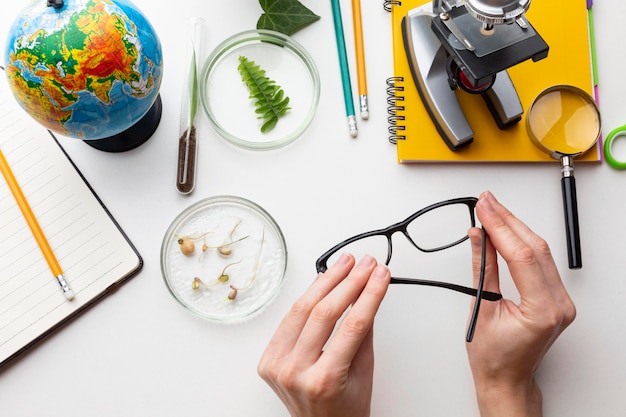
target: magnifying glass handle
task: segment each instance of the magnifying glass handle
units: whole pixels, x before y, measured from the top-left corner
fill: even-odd
[[[570,176],[563,176],[561,180],[565,221],[569,268],[572,269],[578,269],[582,268],[581,248],[580,244],[579,225],[577,204],[576,187],[575,179],[572,171]]]

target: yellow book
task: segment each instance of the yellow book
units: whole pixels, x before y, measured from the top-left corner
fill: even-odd
[[[534,0],[525,16],[549,46],[548,57],[536,62],[529,60],[512,67],[507,70],[515,86],[524,110],[521,122],[504,130],[498,128],[482,97],[459,90],[456,94],[467,119],[474,132],[474,141],[458,151],[452,151],[442,139],[422,102],[412,77],[403,42],[402,20],[410,10],[425,4],[424,0],[384,1],[384,7],[391,12],[394,68],[394,76],[388,80],[390,123],[390,141],[397,143],[398,163],[431,162],[555,162],[532,143],[526,131],[525,119],[528,108],[539,93],[548,87],[559,84],[575,85],[596,98],[592,51],[592,25],[591,12],[585,0],[572,0],[564,8],[562,3],[549,0]],[[600,142],[575,161],[601,161]]]

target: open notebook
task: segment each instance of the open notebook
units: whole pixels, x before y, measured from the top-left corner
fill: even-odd
[[[18,106],[9,89],[4,72],[0,70],[0,147],[54,252],[75,295],[74,301],[67,301],[51,272],[4,178],[0,175],[0,286],[0,368],[25,350],[116,288],[142,268],[142,258],[52,135],[33,120]]]

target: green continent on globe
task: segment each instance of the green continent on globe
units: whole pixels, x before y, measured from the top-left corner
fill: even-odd
[[[125,1],[99,0],[82,0],[75,9],[68,8],[66,16],[57,18],[62,22],[52,22],[56,16],[48,14],[33,16],[23,15],[7,51],[8,56],[6,72],[14,95],[27,112],[50,130],[75,137],[94,139],[117,133],[131,125],[144,115],[154,100],[158,91],[161,76],[160,47],[155,34],[152,39],[156,45],[144,45],[140,39],[136,21],[131,21],[121,8]],[[151,58],[141,48],[160,49]],[[138,106],[138,100],[147,98],[149,102]],[[98,111],[98,106],[107,109]]]

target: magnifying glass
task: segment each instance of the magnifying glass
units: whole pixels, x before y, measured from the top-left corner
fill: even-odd
[[[601,134],[601,120],[599,110],[593,98],[586,92],[576,87],[567,85],[557,85],[544,90],[536,97],[527,114],[526,125],[530,137],[534,144],[546,153],[561,161],[563,203],[568,252],[569,269],[578,269],[582,267],[576,189],[573,162],[575,157],[582,154],[594,146]]]

